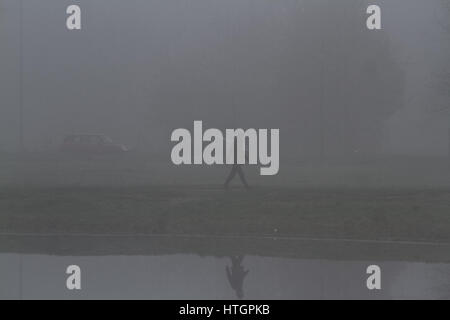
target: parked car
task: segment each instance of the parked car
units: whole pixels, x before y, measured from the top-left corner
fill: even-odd
[[[102,154],[115,153],[121,153],[129,151],[124,145],[113,142],[113,140],[106,136],[101,134],[74,134],[70,135],[66,135],[60,148],[62,152],[81,153]]]

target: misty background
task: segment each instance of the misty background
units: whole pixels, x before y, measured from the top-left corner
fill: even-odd
[[[344,157],[360,154],[444,155],[448,153],[450,120],[448,99],[436,83],[440,73],[449,67],[449,32],[444,28],[450,14],[442,0],[365,1],[257,0],[122,1],[114,0],[81,1],[23,0],[22,81],[20,75],[19,0],[0,0],[0,151],[20,151],[19,82],[23,82],[23,140],[25,150],[43,150],[57,146],[66,133],[102,133],[135,149],[168,157],[171,148],[170,133],[179,126],[191,129],[194,120],[203,120],[206,127],[229,128],[281,128],[281,159]],[[76,3],[82,8],[82,31],[66,30],[66,7]],[[379,4],[382,10],[382,31],[366,29],[366,9],[369,4]]]
[[[446,0],[57,0],[0,0],[0,238],[0,251],[74,256],[116,254],[145,255],[182,253],[227,256],[237,254],[364,261],[369,258],[450,262],[450,188],[450,2]],[[280,172],[274,176],[259,176],[259,166],[246,166],[242,169],[250,187],[247,191],[237,176],[231,188],[223,189],[232,166],[176,166],[170,161],[172,131],[180,127],[192,130],[193,120],[203,120],[203,128],[280,128]],[[289,277],[290,265],[279,269],[257,259],[271,275],[277,270],[284,276],[279,283],[253,282],[256,294],[263,286],[290,293],[288,283],[303,279],[316,281],[334,276],[335,265],[327,264],[315,279],[308,275],[321,264],[306,264],[305,274]],[[129,152],[104,153],[98,141],[86,152],[60,148],[67,134],[103,134],[128,147]],[[400,265],[391,270],[405,272],[405,278],[391,276],[396,297],[410,289],[424,292],[428,287],[405,286],[412,279],[428,284],[420,275],[437,274],[440,266]],[[66,29],[67,7],[74,4],[81,6],[82,31]],[[366,8],[373,3],[381,7],[382,30],[368,30]],[[341,292],[341,282],[330,281],[330,287],[321,287],[321,292]],[[195,286],[166,274],[179,280],[180,289],[195,293]],[[38,258],[37,263],[47,272],[54,261]],[[191,258],[182,258],[160,266],[180,266]],[[226,281],[224,261],[220,261],[220,281]],[[192,275],[204,275],[209,269],[197,268]],[[36,279],[49,280],[31,267]],[[39,282],[29,282],[37,290],[42,290]],[[202,263],[192,257],[194,267]]]

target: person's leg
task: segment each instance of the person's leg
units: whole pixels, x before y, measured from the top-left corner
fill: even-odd
[[[236,165],[233,165],[232,169],[229,174],[225,183],[225,187],[228,188],[229,184],[232,180],[233,179],[237,172],[237,170]]]
[[[239,166],[238,171],[237,169],[240,178],[242,182],[247,189],[249,188],[249,186],[247,182],[243,171],[241,166]]]

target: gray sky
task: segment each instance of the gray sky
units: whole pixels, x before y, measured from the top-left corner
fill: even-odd
[[[434,76],[448,61],[448,37],[443,34],[436,19],[439,14],[439,0],[379,0],[373,3],[381,4],[383,30],[370,32],[365,29],[365,6],[354,0],[336,1],[284,0],[280,1],[258,0],[120,1],[116,0],[76,1],[82,8],[82,31],[68,31],[65,27],[65,8],[74,1],[41,0],[37,1],[24,0],[23,76],[25,141],[28,148],[35,149],[50,143],[56,144],[65,133],[103,133],[132,146],[140,145],[155,152],[166,152],[171,146],[169,139],[171,130],[181,127],[191,128],[193,120],[203,120],[207,126],[222,128],[248,127],[281,129],[281,149],[287,156],[348,154],[355,151],[425,154],[447,152],[449,112],[431,112],[437,107],[448,104],[448,98],[438,97],[430,86]],[[0,97],[0,148],[13,149],[18,146],[18,0],[0,0]]]

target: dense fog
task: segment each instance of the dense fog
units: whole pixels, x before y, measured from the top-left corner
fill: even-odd
[[[276,1],[264,0],[198,0],[180,1],[144,0],[120,1],[116,0],[76,1],[82,10],[82,30],[68,31],[66,27],[66,9],[73,1],[40,0],[32,1],[23,0],[23,30],[20,30],[19,0],[0,0],[0,149],[9,152],[20,150],[20,104],[23,111],[23,149],[29,151],[57,148],[65,134],[103,133],[132,149],[167,157],[171,149],[170,132],[181,127],[192,129],[193,120],[201,120],[210,128],[280,128],[280,151],[284,159],[351,157],[357,154],[447,155],[450,125],[448,87],[442,91],[442,84],[449,80],[442,73],[449,69],[450,33],[447,24],[450,12],[443,1],[403,0],[376,2],[382,8],[382,30],[367,30],[366,25],[368,2],[356,0],[335,1],[289,0]]]

